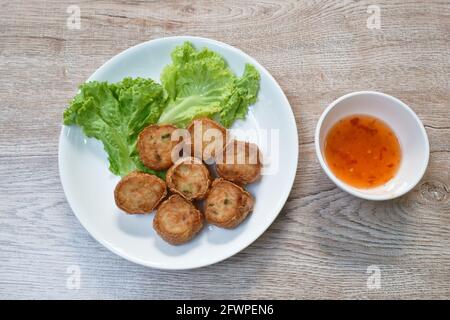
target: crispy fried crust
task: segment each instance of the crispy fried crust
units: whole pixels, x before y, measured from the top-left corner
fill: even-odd
[[[164,170],[169,168],[173,164],[171,155],[172,149],[177,143],[171,139],[171,135],[177,128],[174,126],[166,124],[168,125],[151,125],[142,130],[138,137],[137,148],[140,158],[145,166],[154,170]]]
[[[212,186],[206,197],[205,206],[205,218],[210,223],[223,228],[234,228],[240,224],[248,215],[252,211],[254,203],[254,199],[252,195],[239,186],[233,183],[220,178],[213,181]]]
[[[193,204],[177,194],[174,194],[162,203],[158,208],[153,221],[153,226],[157,233],[167,242],[174,245],[182,244],[192,239],[203,227],[203,215],[197,210]]]
[[[132,172],[121,179],[117,185],[114,192],[115,201],[117,206],[124,211],[131,214],[135,214],[150,213],[162,200],[167,195],[166,183],[161,179],[153,175],[140,172]]]
[[[257,145],[247,142],[232,140],[226,147],[222,155],[222,158],[217,160],[216,170],[220,177],[238,184],[248,184],[254,182],[260,178],[261,174],[261,154]]]
[[[166,180],[169,189],[173,192],[179,194],[188,200],[200,199],[204,198],[209,188],[211,182],[208,168],[203,164],[201,160],[191,157],[183,158],[179,160],[167,171]]]
[[[208,118],[200,118],[192,121],[187,128],[191,137],[191,155],[203,160],[207,161],[214,158],[216,156],[216,152],[219,153],[224,149],[228,141],[228,133],[225,128],[216,122]],[[216,136],[221,136],[217,141]]]

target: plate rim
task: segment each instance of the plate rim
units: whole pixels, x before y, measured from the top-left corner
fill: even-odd
[[[92,73],[86,81],[90,81],[100,70],[112,63],[116,59],[125,55],[131,51],[137,50],[141,47],[154,43],[165,41],[193,41],[197,40],[213,44],[224,47],[245,58],[258,67],[271,81],[281,92],[285,103],[289,106],[290,124],[294,128],[296,133],[294,138],[295,146],[293,152],[295,156],[295,169],[288,182],[289,190],[280,200],[279,204],[274,211],[276,211],[269,223],[246,244],[242,246],[238,246],[223,257],[204,263],[205,262],[182,266],[177,265],[173,267],[154,264],[132,256],[123,251],[119,250],[105,240],[80,219],[68,194],[67,190],[68,188],[63,179],[63,169],[65,166],[62,159],[61,150],[66,126],[62,123],[58,144],[58,166],[59,176],[66,200],[72,212],[83,227],[85,228],[89,235],[106,248],[117,255],[129,261],[143,266],[161,270],[186,270],[195,269],[212,265],[225,260],[244,250],[256,241],[274,222],[285,205],[290,194],[297,175],[299,152],[299,141],[297,124],[292,107],[283,90],[277,81],[268,71],[265,67],[261,65],[258,61],[241,50],[235,47],[217,40],[209,38],[194,36],[174,36],[157,38],[142,42],[126,49],[113,56],[105,62]]]

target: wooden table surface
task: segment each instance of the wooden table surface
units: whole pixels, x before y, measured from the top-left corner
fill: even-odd
[[[12,1],[0,0],[0,298],[193,298],[197,299],[272,298],[450,298],[450,1],[424,1],[383,0],[375,1],[227,1],[220,5],[215,1],[43,1],[31,0]],[[292,105],[299,131],[300,151],[297,175],[289,200],[272,226],[252,245],[230,259],[212,266],[190,271],[160,271],[133,264],[112,253],[95,241],[79,223],[66,201],[59,178],[57,161],[58,141],[63,111],[81,83],[108,59],[127,48],[147,40],[172,35],[192,35],[213,38],[240,48],[264,65],[280,84]],[[430,142],[430,162],[424,178],[414,190],[399,199],[379,203],[360,200],[338,189],[324,174],[315,156],[313,137],[316,122],[327,104],[343,94],[359,90],[377,90],[396,96],[411,106],[424,123]],[[67,22],[71,4],[78,5],[81,13],[80,29],[69,29]],[[371,19],[373,3],[380,9],[380,29],[369,29],[366,22]],[[73,285],[73,272],[80,272],[80,286]]]

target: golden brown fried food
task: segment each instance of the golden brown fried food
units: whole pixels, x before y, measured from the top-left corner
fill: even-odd
[[[227,180],[229,180],[238,184],[249,184],[259,179],[261,175],[261,153],[256,145],[248,142],[234,140],[226,146],[221,159],[217,159],[217,164],[216,169],[219,176]]]
[[[240,224],[248,215],[252,211],[254,203],[254,199],[252,195],[234,183],[219,178],[214,181],[210,190],[207,195],[205,203],[205,217],[208,222],[217,226],[225,228],[234,228]]]
[[[218,153],[222,152],[228,141],[228,135],[226,129],[216,122],[208,118],[200,118],[192,121],[187,129],[189,131],[191,139],[191,155],[206,161],[214,158]]]
[[[124,211],[131,214],[148,213],[152,211],[161,201],[167,195],[166,183],[161,179],[153,175],[140,172],[132,172],[121,179],[117,185],[114,192],[115,201],[117,206]]]
[[[168,168],[173,164],[171,154],[173,148],[177,143],[171,139],[172,132],[177,129],[175,126],[169,125],[150,125],[140,132],[137,143],[137,150],[144,165],[151,169],[158,170],[163,170]]]
[[[177,194],[173,194],[159,206],[153,221],[153,226],[157,233],[166,241],[171,244],[176,245],[184,243],[192,239],[203,227],[203,216],[195,207],[191,202]]]
[[[166,180],[168,186],[171,191],[179,194],[188,200],[200,199],[204,198],[209,188],[211,182],[208,168],[203,164],[201,160],[191,157],[183,158],[179,160],[167,171]]]

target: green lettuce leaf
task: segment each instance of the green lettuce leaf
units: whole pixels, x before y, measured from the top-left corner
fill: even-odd
[[[169,96],[168,104],[157,123],[170,123],[183,128],[193,119],[205,116],[214,118],[227,127],[231,126],[235,119],[244,119],[249,106],[255,102],[259,87],[259,72],[251,65],[247,64],[243,75],[240,79],[234,74],[220,55],[206,48],[197,51],[190,42],[185,42],[183,45],[176,47],[172,53],[172,64],[165,67],[161,75],[161,81]]]
[[[155,174],[163,178],[166,172],[156,172],[144,166],[139,157],[136,147],[137,138],[142,129],[151,124],[158,123],[168,123],[183,128],[193,119],[205,116],[217,120],[227,128],[237,119],[244,119],[251,104],[255,103],[259,88],[260,75],[253,65],[246,64],[242,77],[237,77],[231,70],[222,56],[206,48],[197,51],[190,42],[185,42],[183,45],[176,47],[172,53],[172,64],[166,66],[161,75],[162,86],[150,79],[138,78],[126,78],[117,83],[99,82],[95,81],[86,83],[80,86],[80,90],[64,113],[64,125],[79,125],[86,136],[101,140],[107,153],[111,172],[117,175],[123,176],[134,170]]]
[[[235,86],[232,94],[224,102],[222,110],[220,112],[220,120],[225,127],[231,126],[234,121],[238,119],[245,119],[246,115],[248,111],[248,107],[256,102],[259,89],[259,85],[260,75],[253,65],[246,64],[243,76],[235,81]]]
[[[64,125],[77,125],[81,127],[85,135],[102,141],[104,148],[107,153],[111,172],[117,175],[123,176],[134,170],[138,170],[159,175],[164,174],[148,169],[142,164],[136,151],[136,143],[139,132],[149,124],[156,123],[165,105],[167,95],[163,87],[150,79],[136,78],[125,78],[121,82],[113,84],[95,81],[86,83],[80,86],[80,90],[64,113]]]

